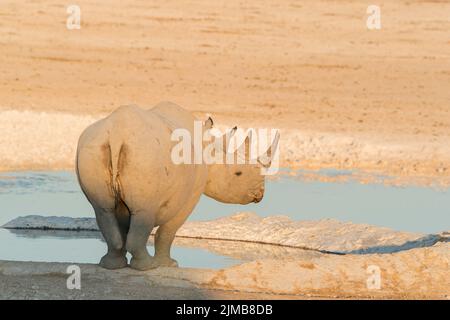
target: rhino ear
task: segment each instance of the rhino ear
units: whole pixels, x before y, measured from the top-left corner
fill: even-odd
[[[211,117],[207,117],[209,118],[205,121],[204,126],[206,130],[210,129],[212,128],[214,123]]]

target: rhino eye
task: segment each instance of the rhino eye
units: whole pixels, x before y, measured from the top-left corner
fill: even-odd
[[[243,173],[240,171],[239,171],[235,172],[236,177],[237,176],[239,176]]]

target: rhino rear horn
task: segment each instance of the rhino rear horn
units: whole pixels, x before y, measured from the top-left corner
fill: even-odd
[[[224,152],[228,152],[231,144],[231,140],[234,135],[235,134],[237,130],[237,126],[235,126],[224,135],[225,139],[223,146],[224,148]]]
[[[252,149],[252,141],[253,131],[251,130],[249,130],[246,137],[244,142],[245,146],[245,155],[246,159],[250,159],[250,157]]]

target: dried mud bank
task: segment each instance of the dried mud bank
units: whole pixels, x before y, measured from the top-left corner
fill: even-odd
[[[69,264],[57,263],[27,262],[20,262],[0,261],[0,300],[11,299],[46,299],[53,299],[57,300],[66,299],[100,300],[105,299],[152,299],[156,300],[179,299],[267,299],[299,299],[298,296],[275,295],[271,294],[218,290],[197,287],[187,281],[172,279],[155,275],[149,275],[129,269],[125,269],[118,271],[109,271],[92,264],[79,264],[81,271],[81,290],[68,290],[66,282],[69,276],[66,272]]]
[[[450,248],[449,243],[441,243],[429,248],[414,249],[393,254],[347,255],[342,256],[325,254],[307,259],[277,259],[256,261],[201,275],[194,275],[187,271],[182,270],[177,276],[195,283],[202,287],[218,288],[252,292],[266,292],[279,294],[302,295],[322,297],[348,298],[352,297],[369,298],[450,298],[450,282],[449,278]],[[368,283],[371,279],[370,274],[371,266],[380,271],[380,287],[375,287]]]
[[[332,219],[325,219],[317,221],[294,221],[286,216],[273,216],[262,218],[251,212],[241,212],[230,216],[208,221],[188,221],[177,232],[177,238],[205,239],[246,242],[273,245],[332,253],[347,254],[390,253],[420,247],[428,247],[440,242],[447,242],[449,238],[449,232],[438,234],[426,234],[395,231],[388,228],[373,226],[365,224],[356,224],[349,222],[342,222]],[[39,216],[26,216],[17,218],[5,224],[2,228],[14,229],[97,231],[98,227],[94,218],[47,217]]]
[[[219,254],[237,258],[244,258],[245,263],[220,270],[180,268],[161,268],[142,273],[127,269],[111,272],[92,265],[82,264],[83,291],[69,294],[74,298],[122,298],[127,296],[137,298],[170,298],[179,297],[206,298],[295,298],[299,299],[316,298],[393,298],[410,299],[414,298],[445,299],[450,298],[450,254],[449,231],[436,235],[428,235],[400,232],[384,228],[360,224],[344,223],[330,219],[318,221],[293,221],[286,217],[280,216],[261,218],[252,213],[238,213],[233,216],[205,222],[188,222],[177,232],[176,245],[191,247],[202,247]],[[61,298],[69,295],[63,285],[67,264],[54,263],[11,262],[0,261],[0,282],[4,288],[1,292],[20,292],[14,279],[25,277],[22,297],[47,298]],[[52,230],[98,230],[94,218],[79,218],[29,216],[15,219],[2,227],[33,232],[29,229]],[[376,270],[379,282],[372,283],[372,270]],[[43,291],[27,288],[28,284],[40,287]],[[170,296],[175,288],[181,288],[178,294]],[[52,280],[61,282],[60,286],[56,285],[51,286]],[[104,279],[109,285],[105,292]],[[125,288],[119,294],[118,286]]]
[[[286,128],[279,128],[281,132],[279,167],[293,169],[288,174],[295,174],[295,169],[316,170],[328,168],[354,170],[350,175],[330,177],[324,177],[319,174],[310,173],[302,178],[334,180],[351,177],[364,182],[378,181],[378,176],[382,175],[390,177],[381,182],[392,184],[413,184],[446,186],[450,185],[450,171],[445,164],[450,162],[450,147],[446,144],[421,142],[420,139],[412,140],[398,138],[394,141],[358,135],[349,135],[313,132]],[[69,113],[2,110],[0,114],[0,146],[2,151],[0,161],[0,171],[35,170],[73,170],[74,160],[79,134],[90,124],[102,116],[67,114]],[[262,125],[259,123],[254,123],[254,128]],[[225,124],[218,127],[224,130]],[[229,123],[237,123],[228,119]]]
[[[70,169],[74,168],[75,156],[78,138],[81,133],[88,125],[97,120],[96,117],[63,113],[55,113],[9,110],[11,111],[0,111],[0,147],[2,151],[0,161],[0,171],[35,170],[47,170]]]
[[[450,244],[441,243],[432,247],[415,249],[393,254],[349,255],[342,256],[325,254],[309,258],[284,260],[276,259],[260,260],[221,270],[176,268],[160,268],[145,272],[138,272],[127,268],[115,271],[105,270],[95,265],[81,264],[82,290],[66,290],[67,264],[57,263],[17,262],[0,261],[0,299],[22,298],[45,299],[77,298],[81,299],[126,298],[144,298],[168,299],[185,298],[203,299],[226,298],[279,298],[292,299],[329,298],[346,299],[351,298],[450,299],[449,265],[450,259]],[[371,275],[368,271],[373,265],[379,271],[380,286],[372,284]]]

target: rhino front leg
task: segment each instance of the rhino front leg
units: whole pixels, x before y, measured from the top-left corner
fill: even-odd
[[[130,263],[130,267],[139,270],[143,271],[154,268],[153,257],[147,252],[147,245],[148,239],[154,226],[154,220],[152,212],[141,211],[137,211],[131,214],[129,231],[128,231],[126,243],[126,249],[132,256]]]
[[[198,201],[199,196],[193,198],[180,213],[171,220],[164,224],[159,227],[155,235],[155,252],[154,263],[157,267],[162,266],[173,267],[177,267],[178,265],[177,261],[171,258],[170,251],[173,242],[177,231],[183,224],[187,219],[191,213],[195,206]]]
[[[121,230],[116,219],[114,211],[111,209],[95,208],[96,219],[100,230],[107,244],[108,250],[106,255],[102,257],[99,264],[106,269],[116,269],[123,268],[127,266],[126,252],[124,244],[125,234]]]
[[[177,261],[171,258],[170,251],[173,242],[177,231],[183,224],[187,219],[192,212],[196,205],[200,197],[200,193],[192,197],[192,198],[179,213],[172,219],[159,227],[155,235],[155,252],[154,263],[156,267],[162,266],[171,267],[177,267],[178,265]]]
[[[154,261],[155,267],[165,266],[168,267],[178,267],[178,264],[176,260],[171,258],[170,252],[171,246],[175,237],[176,232],[182,224],[175,224],[168,222],[168,223],[159,227],[155,235],[155,254]]]

